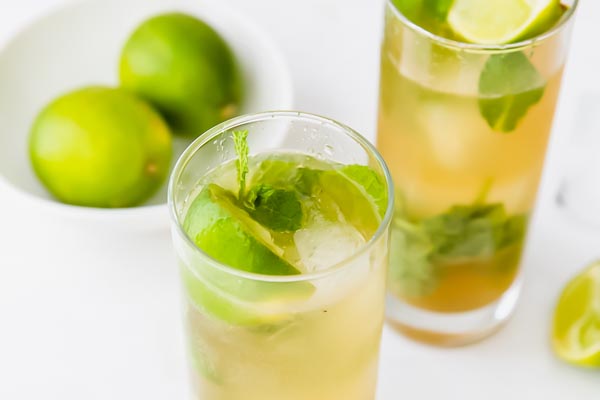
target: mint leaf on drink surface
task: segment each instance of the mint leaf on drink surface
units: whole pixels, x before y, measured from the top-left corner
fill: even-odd
[[[238,198],[241,202],[245,194],[246,177],[249,171],[248,160],[249,149],[247,141],[248,133],[247,129],[242,131],[234,131],[232,132],[235,150],[237,155],[236,166],[238,175],[239,189]]]
[[[295,165],[291,163],[277,160],[262,162],[257,175],[252,179],[259,182],[246,194],[246,179],[249,172],[249,147],[247,142],[248,130],[232,131],[235,149],[237,156],[236,165],[238,176],[239,188],[238,201],[253,219],[269,229],[279,232],[294,232],[302,227],[303,213],[299,193],[294,188],[278,187],[262,182],[272,177],[279,180],[279,185],[289,186],[288,180],[291,178],[290,171],[296,173]],[[265,169],[261,167],[264,163],[268,163]]]
[[[525,116],[529,109],[542,99],[545,88],[545,81],[523,52],[512,52],[503,54],[491,55],[486,62],[479,79],[479,106],[480,112],[492,129],[499,132],[508,133],[515,130],[520,120]]]
[[[288,189],[274,188],[272,185],[260,184],[253,187],[248,194],[246,201],[250,208],[249,214],[253,219],[269,229],[279,232],[293,232],[301,228],[303,215],[302,206],[297,191]]]

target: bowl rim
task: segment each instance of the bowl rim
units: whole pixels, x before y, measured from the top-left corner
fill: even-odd
[[[239,31],[246,32],[248,36],[257,40],[247,41],[253,43],[260,43],[274,61],[275,68],[279,70],[281,81],[279,87],[281,102],[280,109],[292,109],[294,104],[294,87],[290,69],[282,50],[276,43],[272,36],[250,17],[230,6],[214,0],[202,0],[202,4],[187,0],[178,0],[181,4],[165,2],[165,12],[174,10],[186,3],[195,7],[201,6],[205,7],[207,16],[211,14],[212,10],[219,10],[233,20]],[[29,202],[67,215],[71,214],[86,215],[101,219],[108,218],[120,218],[125,216],[140,217],[155,215],[159,211],[165,213],[165,223],[168,223],[167,198],[159,204],[142,204],[130,207],[108,208],[83,206],[64,203],[52,198],[45,198],[37,195],[13,183],[0,169],[0,192],[7,191]],[[0,54],[1,56],[12,43],[41,22],[55,17],[76,7],[101,3],[108,4],[101,0],[69,0],[53,6],[20,24],[16,29],[9,30],[7,35],[0,43]],[[168,179],[165,179],[160,188],[168,187]],[[186,9],[181,11],[193,14],[190,9]]]

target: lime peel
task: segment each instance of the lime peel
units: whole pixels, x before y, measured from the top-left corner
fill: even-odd
[[[557,355],[562,359],[575,365],[586,367],[600,367],[600,261],[593,264],[567,284],[558,302],[554,315],[552,344]]]
[[[455,33],[469,42],[481,44],[506,44],[529,38],[548,30],[560,17],[562,13],[562,8],[559,0],[489,0],[485,1],[475,0],[455,0],[448,14],[448,23]]]

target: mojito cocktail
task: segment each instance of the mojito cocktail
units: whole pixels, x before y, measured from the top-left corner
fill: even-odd
[[[396,210],[393,223],[389,283],[389,316],[394,325],[415,338],[445,344],[460,344],[474,340],[491,332],[512,313],[519,291],[519,269],[528,225],[534,205],[560,86],[569,35],[571,17],[576,4],[562,4],[558,1],[484,0],[394,0],[387,3],[381,59],[381,87],[377,146],[389,165],[396,187]]]
[[[273,113],[238,118],[213,129],[196,141],[182,156],[172,177],[170,195],[174,220],[174,242],[179,260],[185,295],[185,315],[187,342],[195,398],[217,400],[307,400],[361,400],[374,399],[380,338],[383,321],[389,221],[392,215],[391,190],[385,165],[367,141],[343,126],[323,118],[297,113]]]

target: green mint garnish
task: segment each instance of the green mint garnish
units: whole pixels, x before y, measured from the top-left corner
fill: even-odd
[[[400,216],[395,219],[396,228],[392,234],[392,243],[390,256],[392,285],[400,288],[402,292],[408,295],[419,296],[426,295],[435,289],[438,277],[438,269],[436,265],[453,263],[476,259],[498,263],[499,267],[505,263],[501,259],[500,253],[507,249],[512,260],[517,261],[526,231],[526,217],[522,215],[508,215],[503,205],[499,203],[491,204],[482,204],[483,194],[473,205],[455,205],[444,213],[418,222],[412,222]],[[483,190],[490,190],[487,183]]]
[[[249,147],[247,142],[248,130],[232,132],[235,150],[237,155],[236,166],[238,175],[239,189],[238,200],[241,205],[250,215],[256,221],[265,227],[277,232],[293,232],[301,228],[303,219],[303,211],[298,190],[289,183],[290,173],[296,174],[296,165],[288,162],[268,160],[262,163],[259,170],[253,180],[259,182],[246,193],[246,178],[249,171]],[[264,181],[278,179],[278,186],[268,184]],[[262,164],[267,164],[266,168],[262,168]],[[279,177],[282,173],[286,177]]]
[[[433,246],[432,259],[438,261],[465,258],[486,258],[491,257],[499,250],[522,241],[525,233],[526,219],[522,216],[508,216],[502,204],[489,204],[490,205],[454,206],[444,214],[423,221],[422,226],[430,239]]]
[[[269,185],[260,184],[253,187],[248,194],[246,200],[252,209],[249,212],[252,218],[264,226],[274,231],[281,232],[293,232],[301,228],[303,215],[302,207],[297,190],[275,188]]]
[[[479,79],[479,106],[480,112],[492,129],[499,132],[509,133],[515,130],[520,120],[525,116],[529,109],[540,101],[544,94],[545,86],[543,78],[525,55],[521,52],[509,53],[489,56]]]
[[[247,141],[248,133],[247,129],[242,131],[234,131],[232,132],[235,150],[238,157],[236,161],[236,166],[238,175],[239,189],[239,193],[238,198],[241,202],[244,197],[245,193],[246,177],[249,171],[248,160],[249,149]]]
[[[396,227],[391,234],[390,259],[390,278],[389,283],[392,289],[398,288],[401,293],[411,296],[422,296],[431,293],[435,288],[437,284],[437,276],[434,265],[431,261],[431,256],[433,249],[433,244],[425,231],[420,225],[411,223],[401,218],[397,218],[394,222]]]

